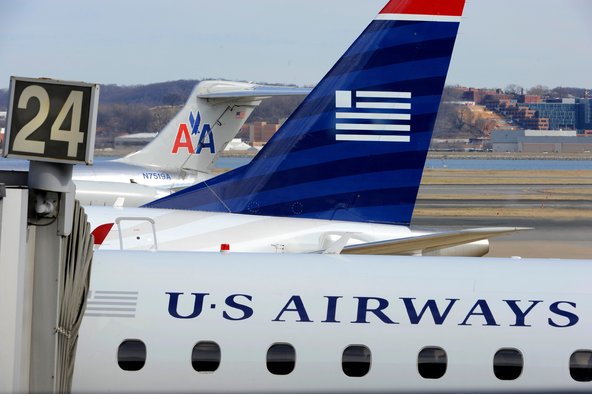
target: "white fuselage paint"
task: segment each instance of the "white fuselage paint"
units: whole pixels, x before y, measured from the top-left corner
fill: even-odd
[[[412,257],[243,254],[98,251],[93,264],[90,292],[105,291],[138,292],[127,317],[87,310],[80,334],[74,378],[73,392],[225,392],[229,393],[340,392],[591,392],[592,382],[575,382],[569,374],[570,357],[576,350],[591,349],[592,293],[588,278],[592,277],[592,261],[580,261]],[[447,352],[446,374],[439,379],[422,379],[417,370],[418,353],[426,346],[438,346]],[[350,345],[365,345],[371,350],[371,370],[364,377],[348,377],[342,372],[341,361],[343,350]],[[273,343],[290,343],[296,351],[295,369],[285,377],[271,374],[266,367],[266,352]],[[517,380],[501,381],[493,373],[493,356],[501,348],[519,349],[525,363]],[[200,373],[193,370],[191,362],[192,349],[198,341],[215,341],[221,348],[221,364],[214,373]],[[147,346],[145,367],[135,372],[120,370],[117,360],[118,347],[126,339],[139,339]],[[418,320],[406,305],[410,303],[418,314],[431,299],[441,314],[453,302],[448,313],[440,320],[429,308]],[[191,318],[184,318],[196,311],[194,294],[203,294],[202,310]],[[510,307],[511,302],[523,312],[523,317]],[[178,304],[170,304],[176,292]]]
[[[411,237],[426,234],[426,232],[414,231],[405,226],[300,218],[290,218],[224,213],[143,208],[128,208],[118,209],[99,207],[87,207],[86,212],[93,229],[102,224],[109,223],[116,223],[100,247],[101,249],[190,251],[220,251],[220,244],[230,244],[230,251],[241,252],[291,253],[322,251],[326,249],[345,234],[350,233],[348,245]]]
[[[82,205],[91,206],[112,206],[119,200],[123,206],[137,207],[166,196],[178,190],[210,178],[214,174],[196,172],[184,174],[179,171],[166,170],[132,165],[114,160],[97,161],[93,166],[78,165],[73,167],[73,180],[76,186],[76,197]],[[13,170],[18,171],[28,171],[28,161],[16,161],[8,159],[0,159],[0,170],[7,171]]]
[[[92,167],[78,166],[74,168],[73,178],[77,189],[76,197],[84,206],[113,206],[119,199],[126,207],[138,207],[171,194],[176,191],[207,179],[212,178],[213,174],[194,172],[190,174],[184,174],[178,171],[165,170],[154,168],[142,167],[114,161],[105,161]]]

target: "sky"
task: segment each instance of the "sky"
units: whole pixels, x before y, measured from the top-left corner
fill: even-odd
[[[150,0],[0,0],[0,88],[8,88],[10,76],[47,77],[104,84],[135,85],[183,79],[221,78],[247,81],[312,85],[318,82],[385,4],[387,0]],[[592,36],[592,0],[467,0],[447,83],[478,87],[504,87],[515,84],[528,88],[536,85],[592,88],[592,51],[589,44]]]

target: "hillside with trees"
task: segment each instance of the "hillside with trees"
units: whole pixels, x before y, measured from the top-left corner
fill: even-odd
[[[97,147],[109,147],[115,136],[140,132],[157,132],[170,120],[186,101],[198,80],[179,80],[175,81],[133,86],[101,85],[98,120],[97,121]],[[487,134],[495,124],[492,120],[477,111],[455,103],[462,101],[462,87],[447,86],[444,91],[434,133],[434,138],[462,138],[481,137]],[[274,97],[263,102],[252,114],[249,121],[265,121],[271,123],[287,118],[303,99],[302,97]],[[585,96],[585,89],[561,87],[551,89],[547,87],[538,85],[527,90],[518,85],[508,85],[504,91],[515,94],[525,93],[557,98],[580,97]],[[8,91],[0,89],[0,110],[6,110],[8,103]]]
[[[198,80],[180,80],[175,81],[143,85],[131,86],[101,85],[100,90],[99,109],[97,121],[97,147],[107,147],[112,144],[114,137],[125,134],[141,132],[159,132],[185,103]],[[253,113],[250,118],[251,121],[259,121],[276,122],[289,116],[302,100],[302,97],[274,97],[263,102]],[[0,110],[6,110],[8,103],[8,90],[3,88],[0,92]]]

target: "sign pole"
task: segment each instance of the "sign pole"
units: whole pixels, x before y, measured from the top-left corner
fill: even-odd
[[[29,171],[29,188],[34,195],[35,212],[39,215],[48,214],[53,211],[57,211],[57,215],[36,227],[35,256],[32,333],[30,364],[30,391],[36,393],[55,392],[57,368],[57,338],[56,331],[61,299],[59,289],[63,287],[63,279],[60,274],[63,270],[64,250],[62,238],[72,232],[75,187],[72,179],[73,164],[67,164],[31,161]]]

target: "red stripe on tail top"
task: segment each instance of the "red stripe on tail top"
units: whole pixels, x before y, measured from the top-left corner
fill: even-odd
[[[388,4],[383,9],[379,14],[402,14],[425,15],[458,16],[458,17],[462,16],[465,0],[390,0]]]

